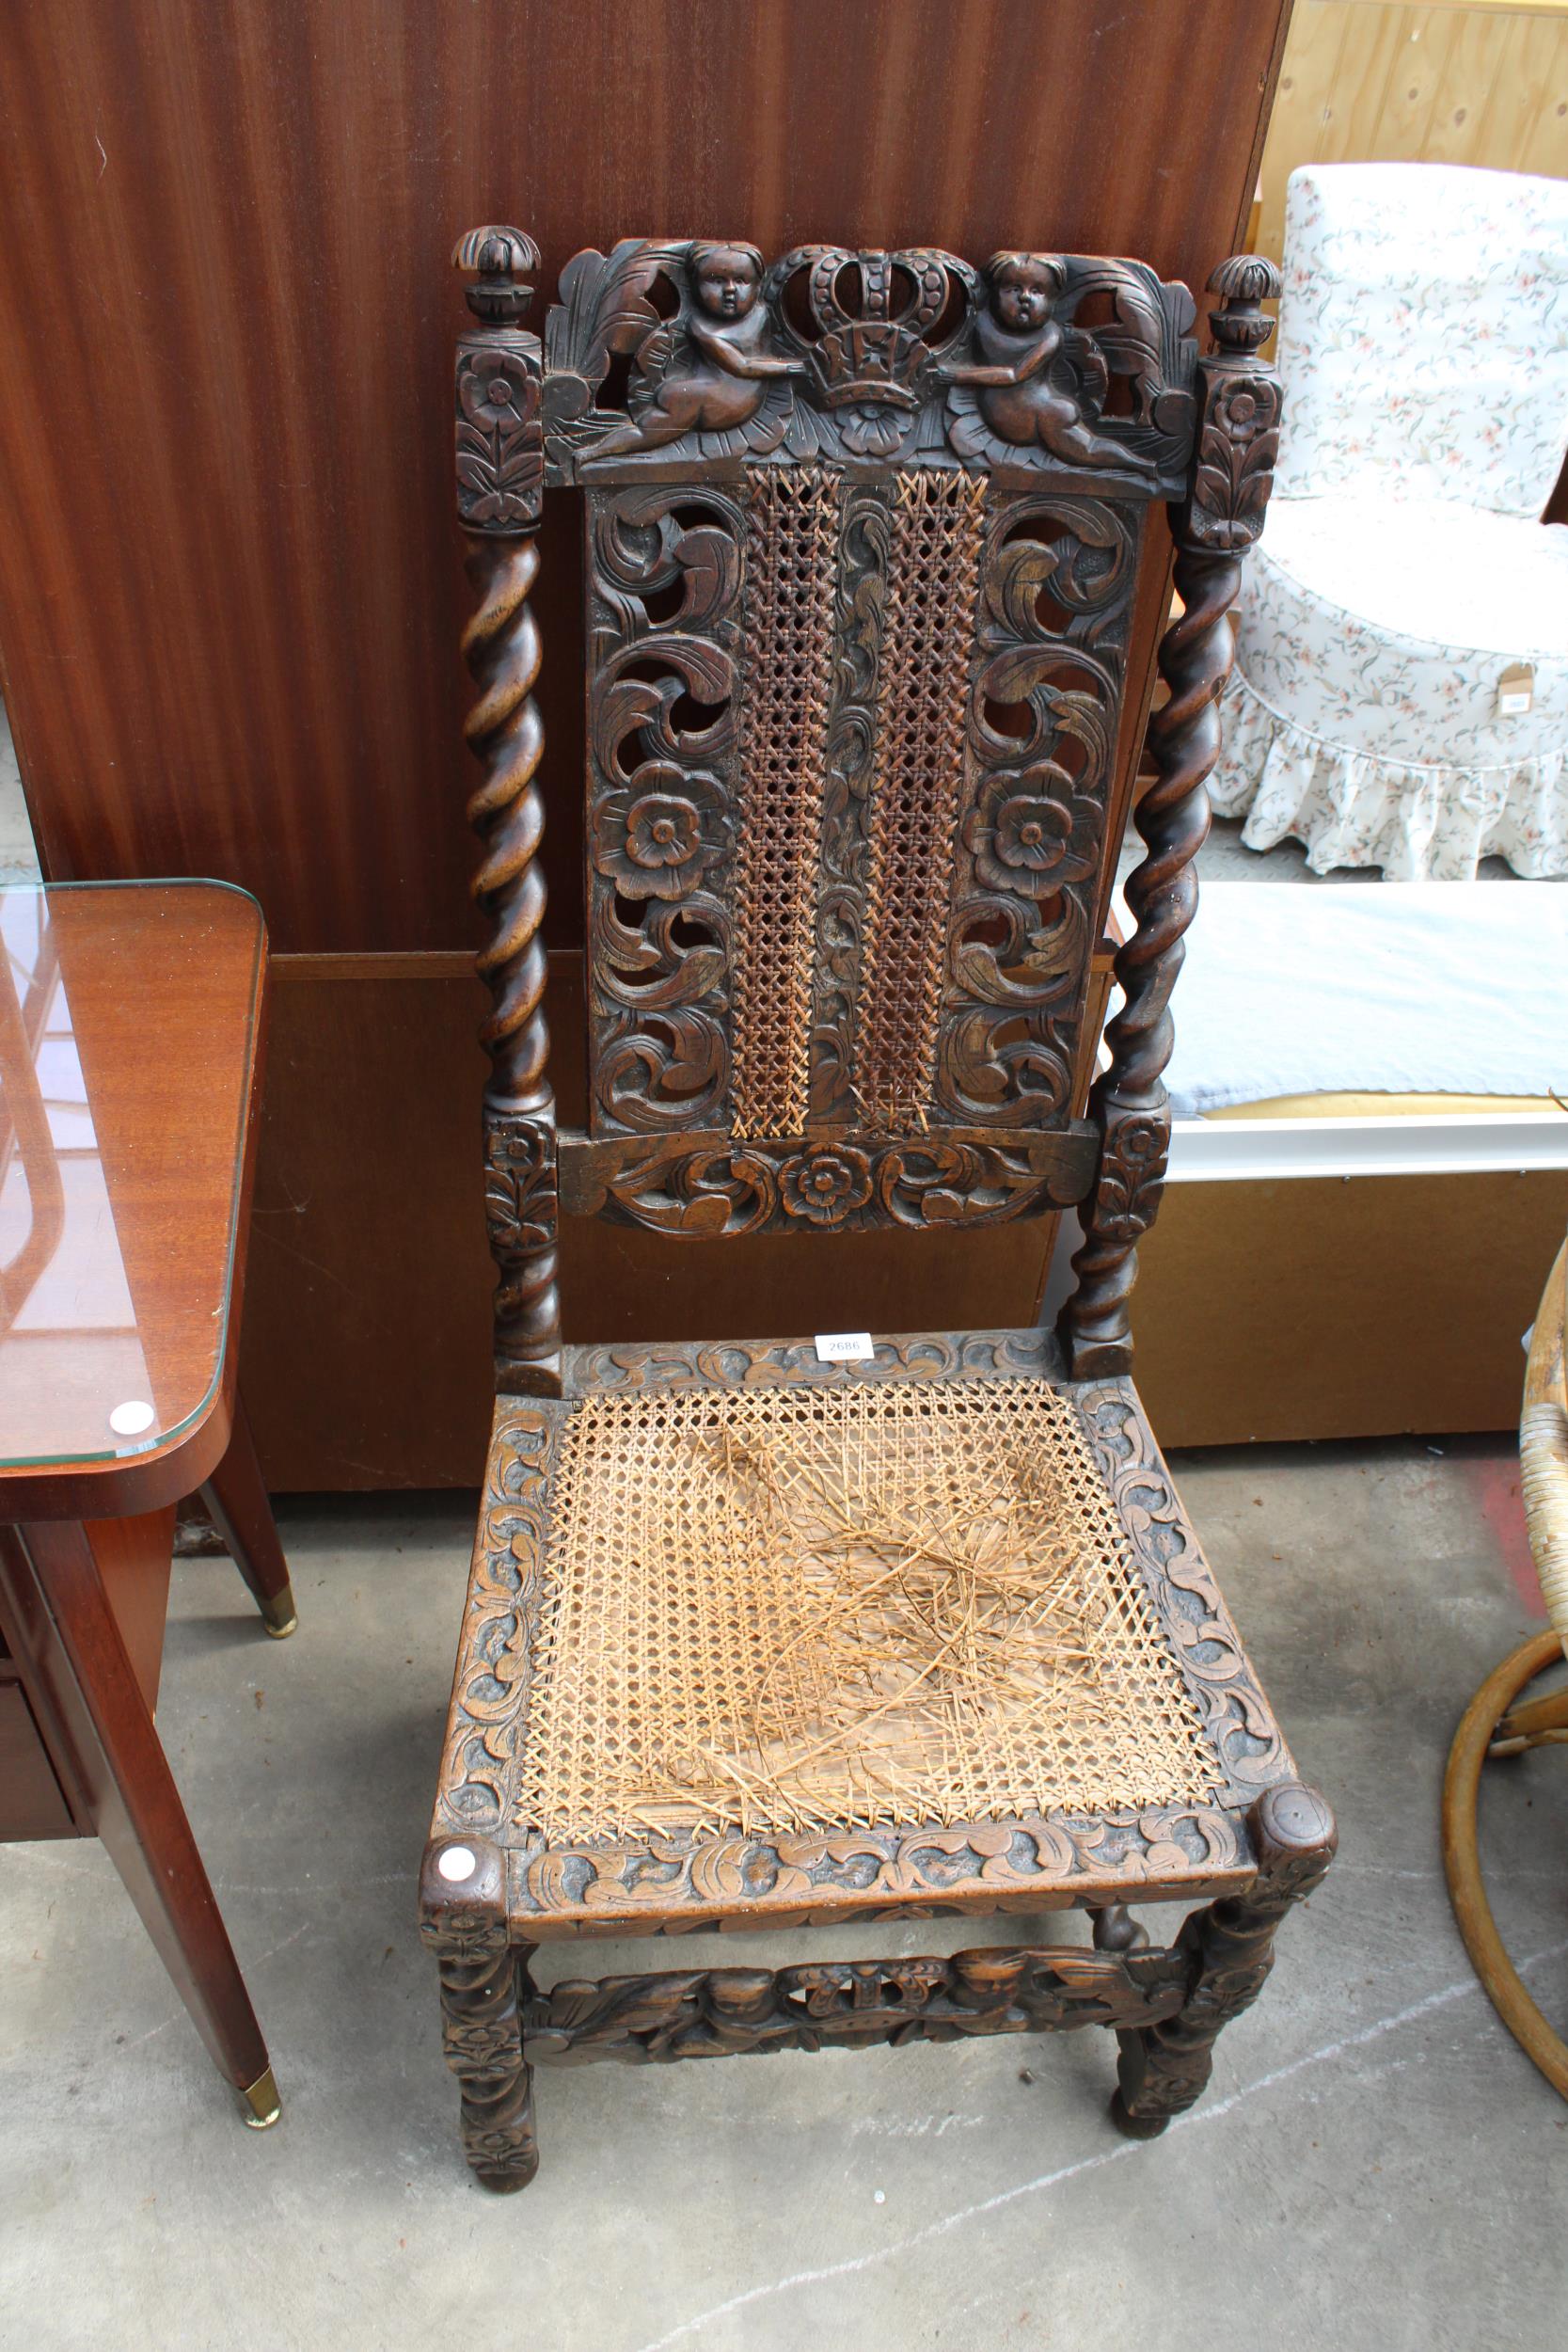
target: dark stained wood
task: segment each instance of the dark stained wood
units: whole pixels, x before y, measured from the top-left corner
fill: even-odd
[[[172,1503],[159,1510],[114,1519],[96,1519],[84,1524],[84,1531],[94,1556],[106,1597],[149,1712],[157,1708],[171,1567],[175,1508]]]
[[[1077,1377],[1125,1373],[1135,1242],[1155,1214],[1168,1145],[1169,999],[1192,913],[1241,558],[1260,532],[1277,450],[1280,387],[1259,356],[1279,276],[1269,262],[1238,255],[1210,277],[1215,354],[1197,360],[1190,294],[1136,262],[1003,250],[980,270],[946,251],[800,246],[768,265],[752,245],[629,239],[571,260],[540,340],[526,330],[539,253],[528,233],[499,225],[469,230],[453,252],[474,321],[456,349],[456,496],[478,606],[463,640],[478,694],[465,731],[483,774],[468,808],[484,848],[473,892],[487,918],[485,1165],[498,1387],[513,1393],[560,1393],[559,1205],[566,1204],[680,1237],[999,1222],[1090,1191],[1057,1151],[1076,1084],[1125,687],[1125,625],[1148,503],[1173,503],[1180,613],[1161,641],[1165,696],[1148,731],[1154,780],[1138,811],[1149,854],[1128,884],[1136,927],[1116,960],[1124,1000],[1091,1105],[1100,1162],[1062,1332]],[[531,610],[546,484],[587,489],[589,1134],[558,1140],[544,1005],[540,646]]]
[[[581,244],[606,245],[630,222],[694,224],[778,252],[827,230],[848,242],[1132,253],[1196,286],[1243,228],[1287,9],[1283,0],[1053,0],[1047,27],[1035,0],[657,0],[630,10],[619,0],[487,0],[451,9],[350,0],[282,10],[258,0],[214,10],[196,0],[58,0],[0,21],[0,100],[9,230],[0,261],[0,644],[18,745],[48,870],[55,875],[207,871],[258,890],[280,949],[455,946],[469,937],[464,844],[449,821],[463,679],[451,655],[462,599],[439,423],[448,397],[445,258],[457,228],[499,212],[530,224],[549,282]],[[580,723],[570,659],[543,709],[553,750],[552,944],[573,944]],[[566,517],[545,533],[541,629],[564,646],[578,640],[576,538]],[[1129,660],[1146,676],[1157,612],[1148,609]]]
[[[8,1842],[56,1838],[74,1835],[76,1827],[23,1686],[0,1672],[0,1838]]]
[[[274,958],[271,966],[268,1058],[240,1372],[265,1477],[273,1491],[481,1484],[493,1399],[488,1327],[494,1272],[487,1255],[477,1109],[487,1065],[475,1039],[488,1002],[466,953],[446,956]],[[931,1235],[887,1232],[835,1235],[830,1248],[802,1251],[793,1234],[671,1245],[657,1233],[575,1216],[562,1222],[561,1284],[574,1330],[608,1342],[744,1338],[763,1329],[843,1327],[847,1311],[875,1329],[899,1327],[913,1297],[931,1304],[935,1327],[1002,1323],[1023,1312],[1045,1279],[1054,1218],[976,1232],[953,1250]],[[586,1118],[581,958],[550,956],[551,1068],[564,1120]]]
[[[1265,1789],[1250,1811],[1249,1825],[1259,1875],[1246,1892],[1188,1915],[1176,1953],[1187,1988],[1186,2000],[1168,2020],[1119,2032],[1120,2060],[1112,2117],[1131,2137],[1153,2137],[1200,2096],[1212,2073],[1213,2045],[1221,2029],[1256,2000],[1272,1968],[1276,1931],[1291,1905],[1320,1885],[1337,1849],[1338,1833],[1332,1813],[1320,1795],[1297,1781]]]
[[[1148,853],[1129,878],[1125,897],[1135,926],[1115,959],[1124,1004],[1105,1032],[1111,1061],[1092,1091],[1090,1109],[1102,1139],[1100,1173],[1072,1266],[1079,1280],[1059,1319],[1064,1349],[1075,1378],[1111,1376],[1130,1371],[1132,1353],[1128,1304],[1136,1268],[1136,1244],[1158,1209],[1168,1151],[1171,1118],[1162,1074],[1175,1041],[1168,1006],[1198,895],[1193,863],[1210,827],[1206,782],[1221,746],[1217,696],[1230,667],[1233,639],[1227,613],[1240,586],[1243,556],[1260,534],[1277,452],[1281,392],[1276,375],[1258,356],[1274,324],[1259,306],[1279,293],[1279,273],[1267,260],[1243,255],[1227,260],[1209,281],[1220,303],[1210,315],[1218,349],[1199,366],[1199,422],[1191,490],[1176,510],[1174,583],[1182,608],[1161,639],[1160,666],[1168,692],[1149,722],[1147,754],[1155,777],[1137,803],[1137,825]]]
[[[1128,1381],[1134,1245],[1155,1216],[1168,1143],[1169,999],[1192,913],[1241,560],[1261,529],[1278,437],[1279,386],[1259,357],[1278,272],[1243,255],[1212,273],[1214,354],[1196,359],[1190,295],[1131,264],[1007,249],[978,272],[945,252],[802,247],[769,266],[751,245],[629,241],[571,262],[539,344],[523,330],[537,250],[526,233],[488,227],[459,243],[474,318],[457,360],[457,501],[479,608],[465,643],[479,695],[466,730],[478,759],[491,1082],[483,1106],[499,1398],[421,1898],[469,2164],[490,2188],[518,2189],[537,2171],[531,2063],[607,2056],[637,2060],[1112,2025],[1122,2047],[1114,2119],[1132,2137],[1153,2137],[1202,2092],[1218,2031],[1260,1991],[1280,1918],[1333,1857],[1333,1816],[1294,1773]],[[915,1413],[946,1380],[1048,1385],[1076,1414],[1146,1609],[1200,1715],[1215,1774],[1176,1800],[1100,1816],[1015,1796],[974,1819],[883,1811],[841,1794],[785,1830],[729,1793],[714,1816],[654,1767],[612,1835],[521,1780],[551,1645],[571,1449],[592,1444],[594,1405],[630,1406],[644,1438],[670,1391],[729,1442],[723,1393],[783,1388],[816,1419],[824,1391],[891,1381]],[[946,1223],[1014,1214],[994,1164],[1014,1146],[1058,1147],[1016,1177],[1074,1198],[1061,1148],[1083,1142],[1084,1243],[1058,1330],[1072,1387],[1043,1331],[916,1332],[841,1366],[808,1341],[562,1349],[555,1279],[560,1200],[670,1236],[919,1223],[918,1164]],[[587,489],[589,1132],[557,1136],[543,1006],[539,651],[529,610],[545,484]],[[876,1913],[1026,1909],[1049,1899],[1096,1909],[1095,1947],[562,1980],[540,1994],[527,1964],[542,1938],[844,1922]],[[1123,1003],[1081,1129],[1077,1036],[1095,970],[1126,617],[1147,503],[1170,503],[1180,613],[1164,634],[1129,935],[1115,957]],[[1172,1948],[1153,1949],[1123,1907],[1131,1895],[1200,1901]],[[639,1569],[673,1539],[654,1505],[635,1538]],[[1100,1544],[1063,1497],[1059,1538]]]
[[[23,1529],[0,1529],[0,1575],[8,1618],[26,1645],[26,1674],[33,1699],[68,1744],[79,1782],[82,1818],[103,1840],[214,2063],[241,2093],[257,2084],[269,2069],[266,2049],[172,1776],[83,1528],[62,1521],[41,1521]]]
[[[911,1956],[866,1963],[809,1963],[781,1969],[728,1967],[589,1980],[567,1979],[523,2003],[523,2031],[531,2063],[610,2058],[631,2062],[665,2062],[681,2058],[967,2039],[997,2033],[1036,2033],[1100,2023],[1128,2032],[1174,2016],[1182,2007],[1190,1970],[1185,1956],[1175,1949],[1145,1948],[1130,1959],[1064,1947],[1011,1947],[961,1951],[948,1959]]]
[[[0,12],[0,98],[9,231],[0,263],[0,664],[46,870],[59,876],[211,872],[255,889],[282,950],[455,949],[474,937],[467,845],[450,817],[469,787],[456,736],[467,683],[452,649],[467,597],[450,527],[448,254],[456,230],[499,212],[540,236],[546,284],[573,251],[637,224],[702,226],[775,252],[827,230],[856,243],[932,241],[976,255],[1012,245],[1135,255],[1195,286],[1245,226],[1289,0],[1051,1],[946,0],[483,0],[454,8],[320,0],[281,11],[266,0],[57,0]],[[373,1078],[313,1066],[277,1083],[267,1153],[297,1184],[273,1223],[325,1271],[264,1242],[246,1388],[270,1474],[285,1484],[477,1479],[483,1429],[420,1364],[415,1331],[445,1357],[435,1302],[478,1296],[470,1217],[436,1212],[472,1184],[463,1123],[435,1196],[410,1189],[400,1223],[373,1167],[358,1179],[387,1244],[371,1304],[369,1239],[348,1216],[350,1135],[331,1139],[335,1083],[363,1107]],[[541,533],[540,632],[558,660],[544,680],[549,945],[580,940],[581,562],[577,518],[558,501]],[[890,1252],[871,1239],[835,1244],[836,1279],[871,1320],[962,1321],[944,1244]],[[1158,519],[1136,588],[1110,834],[1120,834],[1170,563]],[[752,1318],[760,1242],[682,1273],[710,1333],[794,1324],[783,1262],[765,1279],[784,1311]],[[1054,1219],[964,1245],[988,1320],[1003,1316],[1002,1265],[1037,1283]],[[640,1310],[603,1285],[660,1263],[622,1236],[603,1241],[590,1290],[614,1329],[635,1329]],[[338,1017],[399,1096],[408,1085],[390,1039],[346,1006]],[[326,1343],[320,1381],[287,1340],[293,1308]],[[413,1012],[414,982],[399,992],[412,1033],[452,1032],[438,1001]]]

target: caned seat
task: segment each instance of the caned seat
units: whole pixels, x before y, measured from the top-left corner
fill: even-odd
[[[1105,1896],[1138,1886],[1153,1866],[1196,1894],[1245,1880],[1247,1856],[1234,1809],[1290,1769],[1282,1744],[1129,1382],[1064,1383],[1042,1333],[1022,1331],[893,1339],[865,1365],[821,1365],[811,1341],[706,1348],[572,1350],[561,1402],[502,1401],[497,1415],[437,1828],[497,1839],[507,1854],[515,1917],[535,1936],[712,1926],[737,1901],[763,1921],[919,1908],[1037,1908],[1059,1888]]]
[[[1279,1918],[1328,1867],[1333,1820],[1294,1771],[1132,1388],[1127,1295],[1164,1170],[1169,1016],[1242,555],[1261,526],[1279,405],[1259,350],[1272,271],[1245,256],[1216,272],[1215,355],[1197,357],[1191,296],[1139,263],[1005,251],[981,273],[950,254],[800,248],[768,266],[750,246],[636,240],[568,262],[542,345],[521,330],[533,247],[516,230],[480,230],[458,246],[477,326],[458,345],[458,500],[479,605],[467,633],[488,985],[485,1181],[496,1296],[496,1414],[421,1898],[471,2166],[489,2186],[517,2188],[533,2173],[532,2064],[605,2057],[643,2060],[1111,2025],[1121,2042],[1117,2122],[1149,2137],[1202,2091],[1217,2031],[1261,1986]],[[915,1252],[1072,1203],[1084,1229],[1059,1327],[887,1336],[847,1359],[812,1340],[563,1346],[554,1275],[562,1208],[683,1239],[894,1229]],[[586,1126],[559,1130],[546,1072],[533,543],[546,485],[583,493],[588,666]],[[980,1946],[947,1956],[687,1968],[535,1985],[528,1963],[541,1941],[1077,1907],[1093,1915],[1093,1944]],[[1180,608],[1159,656],[1170,691],[1152,722],[1118,1014],[1085,1112],[1090,961],[1118,844],[1135,583],[1158,506],[1170,512]],[[1172,1944],[1151,1945],[1128,1899],[1196,1903]]]

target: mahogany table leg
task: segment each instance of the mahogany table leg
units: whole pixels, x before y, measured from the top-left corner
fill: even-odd
[[[278,2118],[279,2102],[264,2042],[172,1774],[137,1683],[86,1533],[73,1521],[37,1521],[16,1530],[20,1541],[0,1545],[0,1577],[6,1578],[11,1614],[25,1636],[34,1688],[54,1716],[80,1782],[79,1795],[215,2064],[239,2093],[246,2123],[262,2129]]]
[[[224,1458],[201,1490],[202,1499],[230,1552],[258,1603],[267,1633],[279,1639],[295,1630],[297,1615],[289,1576],[242,1399],[236,1396],[230,1442]]]

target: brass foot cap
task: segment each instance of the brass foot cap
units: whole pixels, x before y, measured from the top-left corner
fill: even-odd
[[[291,1585],[286,1585],[277,1598],[261,1603],[262,1618],[266,1632],[275,1639],[286,1638],[295,1630],[297,1624],[297,1612]]]
[[[243,2119],[247,2127],[257,2130],[266,2130],[278,2121],[281,2113],[280,2101],[273,2071],[269,2066],[254,2083],[239,2092],[244,2112]]]

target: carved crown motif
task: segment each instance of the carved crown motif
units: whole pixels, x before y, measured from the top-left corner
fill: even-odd
[[[915,410],[933,379],[935,358],[965,326],[974,275],[952,257],[927,249],[853,252],[830,246],[799,248],[780,262],[776,274],[781,288],[804,269],[807,305],[821,337],[808,354],[824,406],[885,405]],[[955,333],[935,342],[929,335],[958,294]]]

